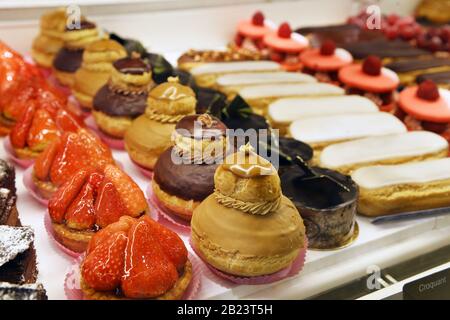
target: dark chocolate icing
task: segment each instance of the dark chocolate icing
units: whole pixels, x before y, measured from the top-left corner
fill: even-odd
[[[146,107],[147,93],[140,94],[126,95],[122,93],[118,93],[110,89],[108,85],[104,85],[95,95],[93,101],[93,106],[94,110],[100,111],[108,115],[113,116],[123,116],[135,118],[144,113]]]
[[[201,115],[189,115],[182,118],[176,125],[175,130],[184,129],[179,131],[179,133],[190,138],[195,138],[200,139],[205,138],[210,139],[216,137],[225,136],[227,127],[226,128],[225,124],[215,117],[211,116],[212,122],[210,127],[208,127],[204,124],[202,124],[202,131],[195,132],[194,133],[195,123]],[[200,137],[199,132],[202,133]],[[189,133],[189,135],[186,134]]]
[[[429,52],[421,49],[416,48],[406,42],[401,40],[397,40],[393,41],[385,39],[375,39],[377,40],[361,41],[352,43],[344,44],[342,47],[347,50],[352,54],[355,59],[363,59],[370,55],[375,55],[381,58],[398,58],[415,57],[427,55],[429,54]]]
[[[64,72],[73,73],[77,71],[80,67],[82,62],[82,57],[84,49],[70,50],[65,48],[61,48],[55,57],[53,61],[53,67],[58,70]]]
[[[173,147],[168,149],[159,157],[154,169],[154,174],[153,178],[163,191],[170,194],[186,200],[201,201],[214,192],[214,173],[219,164],[175,164],[172,160],[171,155]]]
[[[114,62],[113,64],[114,68],[120,72],[125,74],[140,75],[145,74],[143,73],[148,72],[152,71],[150,65],[139,58],[130,58],[126,58],[120,59]]]
[[[406,72],[419,70],[438,67],[445,66],[450,67],[450,58],[437,58],[430,54],[430,57],[425,59],[424,58],[420,59],[410,59],[397,61],[387,64],[386,67],[396,72]]]
[[[420,83],[425,80],[431,80],[435,82],[437,84],[450,84],[450,71],[446,71],[444,72],[440,72],[424,74],[420,75],[416,77],[416,83]]]

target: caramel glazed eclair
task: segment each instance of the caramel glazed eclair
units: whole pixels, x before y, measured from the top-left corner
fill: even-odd
[[[191,223],[191,238],[193,247],[203,260],[215,268],[229,274],[246,277],[268,275],[287,267],[293,263],[301,251],[306,249],[304,223],[293,203],[281,193],[280,179],[276,170],[270,162],[255,154],[249,145],[240,148],[239,152],[229,155],[217,169],[214,176],[215,192],[204,200],[194,211]]]
[[[102,87],[96,94],[93,101],[93,116],[100,130],[113,137],[118,138],[123,138],[128,128],[130,127],[133,120],[144,113],[147,106],[147,99],[149,90],[155,86],[152,78],[151,66],[135,54],[131,57],[118,60],[113,64],[113,70],[110,78],[107,84]]]
[[[360,167],[385,164],[397,164],[435,159],[447,157],[449,150],[447,141],[441,135],[426,131],[412,131],[406,133],[391,135],[386,135],[361,139],[330,145],[323,150],[320,156],[319,166],[329,168],[340,172],[344,174],[349,174]]]
[[[352,179],[358,184],[360,192],[358,203],[358,212],[367,216],[378,216],[450,206],[450,158],[441,159],[396,165],[384,165],[364,167],[353,172]]]

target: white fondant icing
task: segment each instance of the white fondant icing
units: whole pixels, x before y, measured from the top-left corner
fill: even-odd
[[[336,48],[335,51],[335,55],[339,57],[342,61],[349,62],[349,63],[353,61],[353,57],[352,57],[351,53],[346,50],[342,48]]]
[[[410,157],[424,155],[437,152],[448,149],[448,142],[441,136],[431,132],[425,131],[414,131],[406,133],[366,138],[330,145],[323,150],[320,157],[320,164],[328,168],[336,168],[348,165],[405,157]]]
[[[308,143],[321,143],[355,139],[373,136],[401,133],[406,132],[406,127],[400,120],[391,114],[383,112],[376,112],[374,113],[346,114],[324,116],[326,117],[312,117],[297,120],[291,123],[289,130],[293,138]]]
[[[352,176],[353,180],[361,187],[367,189],[373,189],[402,184],[407,184],[430,183],[430,182],[450,179],[450,157],[441,159],[418,162],[396,165],[382,165],[365,167],[355,170]]]
[[[282,83],[306,83],[317,82],[316,78],[304,73],[284,72],[262,72],[254,73],[256,72],[240,73],[227,74],[217,78],[217,84],[221,86],[251,85],[267,84]]]
[[[252,99],[276,97],[284,97],[307,96],[316,96],[339,95],[344,95],[345,91],[341,88],[334,85],[323,83],[305,83],[303,84],[277,84],[259,85],[244,87],[237,93],[245,99]]]
[[[239,61],[237,62],[223,62],[209,63],[205,63],[193,68],[190,72],[194,75],[222,73],[247,72],[250,71],[258,72],[265,71],[276,71],[282,69],[278,63],[270,61]]]
[[[399,83],[400,81],[398,76],[396,72],[395,72],[390,69],[382,67],[381,71],[383,74],[384,75],[394,80],[394,81]]]
[[[345,96],[338,96],[311,98],[287,98],[278,100],[269,105],[268,109],[268,113],[271,119],[278,123],[288,123],[298,119],[315,116],[323,116],[335,114],[352,113],[358,113],[379,112],[378,108],[372,100],[358,95],[347,95]]]

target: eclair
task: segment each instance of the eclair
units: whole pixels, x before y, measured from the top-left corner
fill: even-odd
[[[320,156],[319,166],[329,168],[345,174],[349,174],[360,167],[385,164],[397,164],[442,158],[448,156],[448,142],[440,136],[431,132],[423,131],[413,131],[405,133],[392,135],[388,135],[359,139],[331,145],[323,149]]]
[[[386,165],[363,167],[353,172],[352,177],[354,181],[358,184],[360,192],[358,203],[358,212],[367,216],[378,216],[413,211],[423,210],[450,206],[450,197],[448,196],[450,192],[450,158],[441,159],[396,165]]]

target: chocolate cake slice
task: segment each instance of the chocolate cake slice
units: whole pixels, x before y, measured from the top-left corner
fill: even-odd
[[[16,226],[20,224],[17,212],[16,205],[16,198],[15,175],[15,171],[13,166],[4,160],[0,159],[0,225],[7,225]]]
[[[412,45],[407,42],[400,40],[375,39],[376,40],[361,41],[350,43],[344,44],[342,47],[347,50],[352,54],[355,59],[363,59],[370,55],[374,55],[378,56],[383,59],[387,59],[388,58],[392,59],[420,57],[424,56],[429,55],[429,52],[425,50],[413,47]]]
[[[36,254],[33,243],[34,239],[34,231],[29,227],[0,226],[0,282],[7,282],[15,284],[34,283],[36,280],[37,275]]]
[[[0,300],[47,300],[48,298],[45,290],[42,284],[25,284],[21,285],[13,284],[5,282],[0,282]]]

